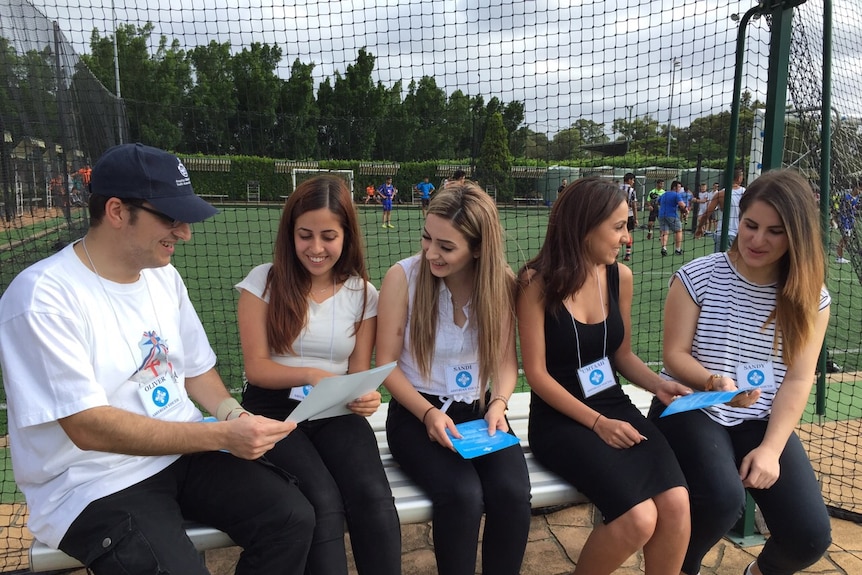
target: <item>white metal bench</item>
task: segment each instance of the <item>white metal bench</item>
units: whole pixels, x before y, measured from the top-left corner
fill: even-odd
[[[514,394],[510,400],[508,418],[525,454],[531,483],[531,505],[533,509],[552,507],[568,504],[586,502],[586,498],[572,486],[554,474],[544,469],[534,458],[527,441],[527,431],[530,395],[528,391]],[[396,509],[402,524],[422,523],[431,520],[431,503],[424,493],[408,479],[391,456],[386,438],[385,423],[388,404],[384,404],[369,420],[375,432],[382,461],[394,496]],[[59,550],[52,549],[35,540],[29,550],[30,572],[38,572],[82,567],[80,563]],[[223,532],[207,526],[191,525],[185,530],[197,550],[203,552],[207,550],[233,546],[234,542]],[[623,388],[630,396],[637,407],[646,415],[653,394],[631,385],[627,385]]]

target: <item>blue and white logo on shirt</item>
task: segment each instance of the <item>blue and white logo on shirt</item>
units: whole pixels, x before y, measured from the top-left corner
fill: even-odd
[[[472,375],[467,371],[462,371],[456,375],[455,380],[458,386],[465,389],[470,387],[473,380]]]
[[[752,369],[749,373],[747,377],[749,384],[756,387],[761,385],[766,379],[764,374],[761,370],[757,369]]]
[[[170,395],[167,389],[163,386],[158,386],[153,390],[152,395],[152,400],[155,405],[159,407],[164,407],[168,403],[170,399]]]

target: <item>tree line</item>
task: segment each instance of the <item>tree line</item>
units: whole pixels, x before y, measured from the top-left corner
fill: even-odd
[[[505,102],[457,90],[447,95],[430,75],[409,83],[405,90],[400,80],[388,87],[373,79],[375,57],[363,47],[352,64],[316,85],[313,76],[315,65],[295,59],[286,80],[276,74],[284,53],[279,46],[255,42],[235,52],[229,43],[215,42],[183,50],[178,40],[161,36],[155,51],[149,49],[154,27],[151,22],[142,27],[124,23],[116,29],[122,100],[129,131],[126,140],[144,142],[183,154],[236,155],[322,160],[354,159],[398,161],[451,160],[471,162],[481,171],[483,163],[505,171],[515,158],[552,162],[576,162],[597,155],[583,147],[612,141],[604,124],[581,118],[551,137],[524,125],[525,105],[519,101]],[[673,134],[673,166],[694,162],[698,155],[723,163],[730,130],[729,110],[694,119],[686,128],[670,127],[649,116],[615,119],[609,128],[616,138],[628,140],[632,157],[664,158],[669,127]],[[18,55],[10,43],[0,37],[0,113],[5,114],[7,131],[16,114],[39,118],[45,130],[54,129],[58,92],[52,49]],[[114,91],[114,37],[92,30],[89,54],[80,55],[80,62],[102,83],[98,90]],[[746,154],[755,109],[763,105],[745,94],[740,119],[740,150]]]

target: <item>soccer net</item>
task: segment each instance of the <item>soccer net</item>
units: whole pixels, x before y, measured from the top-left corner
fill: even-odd
[[[295,190],[298,185],[307,180],[323,173],[327,173],[335,175],[344,179],[352,195],[354,192],[354,174],[353,170],[331,170],[316,168],[295,168],[291,170],[291,181],[292,185],[291,190]]]
[[[443,180],[462,170],[495,197],[506,233],[509,263],[515,271],[542,246],[550,207],[561,183],[592,173],[616,180],[633,171],[639,198],[654,188],[657,179],[682,181],[689,190],[718,181],[726,166],[739,14],[757,3],[728,0],[534,2],[470,3],[375,0],[354,4],[332,0],[299,0],[286,7],[253,1],[239,4],[216,0],[205,11],[189,3],[77,3],[48,0],[0,0],[0,293],[21,269],[85,234],[89,220],[82,200],[87,170],[110,145],[138,141],[181,154],[197,193],[224,200],[220,215],[195,227],[195,241],[179,248],[175,259],[220,358],[219,370],[232,387],[242,379],[234,284],[253,266],[271,259],[281,197],[307,178],[326,171],[343,177],[360,202],[390,174],[403,202],[409,205],[412,186],[428,177],[439,188]],[[862,248],[857,221],[848,235],[830,225],[828,287],[833,299],[827,345],[833,369],[822,397],[813,395],[800,428],[830,505],[862,518],[862,465],[858,445],[862,405],[859,352],[862,348]],[[823,0],[809,0],[794,9],[788,90],[784,164],[802,170],[816,183],[820,172],[823,85]],[[862,4],[857,0],[833,0],[831,204],[837,212],[842,193],[862,174],[862,78],[857,69],[862,48]],[[683,256],[660,257],[658,229],[634,232],[633,350],[657,371],[661,365],[662,311],[668,279],[683,262],[712,251],[712,241],[685,234]],[[758,173],[770,51],[771,18],[763,16],[748,23],[742,60],[742,95],[736,165],[745,167],[749,182]],[[392,216],[396,228],[380,227],[380,209],[360,208],[369,273],[376,286],[390,266],[420,249],[421,210],[396,203]],[[1,572],[26,567],[26,507],[12,477],[7,445],[0,445],[0,492]],[[835,262],[842,237],[848,265]],[[6,435],[6,411],[0,406],[0,439]],[[642,202],[639,223],[646,229],[649,217]]]

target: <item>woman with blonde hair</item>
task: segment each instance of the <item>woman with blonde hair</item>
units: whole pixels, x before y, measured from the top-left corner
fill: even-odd
[[[795,430],[808,400],[829,317],[830,296],[824,285],[825,261],[815,196],[808,182],[794,170],[779,170],[764,173],[753,182],[739,201],[739,231],[729,251],[695,259],[678,270],[671,281],[665,308],[663,352],[665,373],[695,390],[741,390],[733,402],[659,418],[659,405],[650,413],[669,441],[688,480],[691,495],[692,533],[682,571],[690,575],[698,573],[703,557],[743,514],[747,488],[759,506],[771,533],[758,558],[746,570],[746,575],[793,574],[816,562],[831,544],[830,523],[816,477]]]
[[[513,301],[514,277],[505,260],[503,233],[494,201],[480,188],[471,182],[451,182],[431,199],[423,228],[420,253],[397,263],[387,273],[382,283],[376,355],[378,364],[398,360],[398,366],[384,383],[392,395],[387,418],[387,438],[393,455],[408,476],[426,492],[433,502],[433,535],[438,570],[441,575],[471,575],[475,572],[479,526],[484,511],[485,525],[482,541],[482,572],[497,575],[519,574],[530,526],[530,483],[522,450],[517,445],[473,459],[463,459],[454,449],[447,432],[460,438],[455,424],[484,418],[489,433],[512,433],[504,414],[517,380]]]

